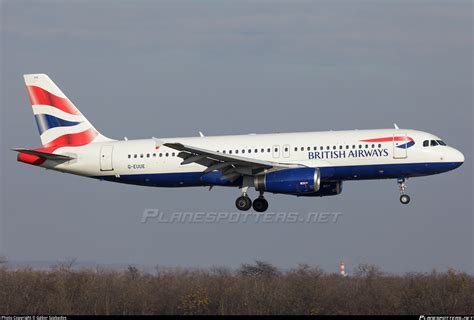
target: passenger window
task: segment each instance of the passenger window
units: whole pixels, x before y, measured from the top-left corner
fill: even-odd
[[[165,156],[168,157],[169,155],[169,153],[166,153]]]
[[[335,146],[333,146],[333,150],[336,150],[337,147]]]
[[[242,149],[242,154],[245,154],[245,149]]]
[[[339,148],[340,149],[341,149],[342,151],[343,147],[341,144]]]
[[[261,148],[261,153],[264,153],[264,148]]]
[[[314,150],[315,150],[316,152],[317,148],[315,145],[313,149]]]
[[[370,146],[367,144],[366,143],[365,148],[368,148]]]
[[[329,150],[330,150],[330,146],[327,146],[326,149]]]
[[[307,147],[307,151],[310,151],[312,149],[309,147]]]
[[[159,157],[162,157],[163,154],[161,153],[159,153]]]
[[[320,146],[320,150],[323,150],[325,148],[322,146]]]
[[[375,144],[371,144],[373,145],[370,147],[375,148]]]
[[[271,152],[271,149],[269,148],[267,148],[267,152]]]
[[[148,159],[150,156],[149,152],[146,156]]]
[[[258,153],[258,149],[255,149],[254,152],[257,153]]]
[[[304,147],[301,147],[301,151],[304,151]]]
[[[357,147],[354,145],[352,145],[352,149],[355,149]]]
[[[378,144],[378,148],[381,148],[383,146],[380,144]]]
[[[284,150],[286,152],[288,152],[288,148],[286,146]]]
[[[249,148],[248,153],[251,153],[251,149],[250,150]]]
[[[174,151],[172,154],[173,158],[175,155]]]
[[[232,150],[229,150],[229,154],[232,154]]]
[[[278,148],[275,148],[274,151],[277,152],[278,152]]]
[[[153,157],[156,157],[156,153],[153,153]]]
[[[141,153],[140,158],[143,158],[145,156],[142,154]]]
[[[346,149],[349,149],[349,145],[346,145]]]
[[[237,150],[235,150],[235,154],[238,154],[240,152]]]
[[[131,158],[131,155],[129,153],[128,158]]]

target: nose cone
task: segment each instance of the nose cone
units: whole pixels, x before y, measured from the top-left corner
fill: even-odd
[[[464,163],[465,159],[464,155],[463,154],[463,153],[458,150],[453,150],[455,151],[453,156],[454,162],[460,162],[461,164]]]
[[[460,166],[464,163],[465,159],[463,153],[456,149],[452,148],[449,153],[447,160],[452,163],[455,167],[456,168]]]

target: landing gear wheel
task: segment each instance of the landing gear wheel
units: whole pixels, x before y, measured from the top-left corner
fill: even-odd
[[[257,198],[257,199],[253,201],[253,209],[258,212],[263,212],[267,210],[268,208],[268,203],[266,199],[262,198]]]
[[[410,201],[410,197],[408,195],[404,194],[403,193],[400,197],[400,202],[403,204],[408,204]]]
[[[402,177],[399,177],[397,183],[398,181],[401,196],[400,197],[400,201],[401,203],[406,205],[407,204],[410,202],[410,197],[405,193],[406,191],[407,186],[406,183],[406,178]]]
[[[237,198],[235,203],[238,210],[246,211],[248,210],[252,207],[252,203],[251,199],[247,196],[241,196]]]

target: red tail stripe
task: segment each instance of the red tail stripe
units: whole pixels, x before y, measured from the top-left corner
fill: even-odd
[[[34,150],[43,152],[52,153],[58,148],[70,146],[71,147],[76,147],[85,145],[91,143],[98,134],[96,130],[92,128],[82,132],[71,134],[67,134],[59,137],[47,144],[42,148],[38,148]],[[47,160],[40,156],[20,152],[18,155],[18,161],[37,166],[42,164]]]
[[[85,131],[78,133],[70,134],[66,134],[55,139],[44,146],[40,151],[48,152],[52,152],[58,148],[66,146],[72,146],[70,147],[80,146],[88,144],[94,140],[98,133],[95,129],[92,128]]]
[[[81,113],[72,104],[68,99],[57,96],[39,87],[35,86],[27,86],[27,90],[29,95],[30,101],[32,105],[45,105],[52,106],[61,110],[67,113],[75,115],[80,115]]]
[[[52,153],[57,149],[61,147],[69,146],[74,147],[85,145],[90,143],[99,134],[92,128],[85,131],[79,133],[71,134],[64,135],[58,138],[47,144],[42,148],[34,149],[37,151]],[[28,154],[20,152],[18,155],[18,161],[34,165],[41,165],[46,159],[40,156],[36,155]]]
[[[405,141],[405,139],[408,141],[412,141],[414,140],[410,137],[399,136],[396,136],[392,137],[388,137],[371,139],[361,140],[363,142],[383,142],[400,141]]]

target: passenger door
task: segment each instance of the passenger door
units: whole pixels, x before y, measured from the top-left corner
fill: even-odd
[[[393,137],[393,158],[396,159],[403,159],[407,158],[407,148],[408,140],[406,132],[405,134],[394,134]]]

